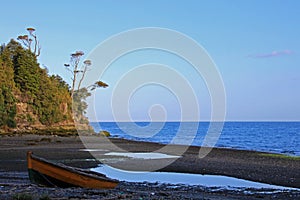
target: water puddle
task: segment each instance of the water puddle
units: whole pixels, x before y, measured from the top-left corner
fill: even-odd
[[[181,173],[159,172],[138,172],[126,171],[113,168],[107,165],[101,165],[98,167],[91,170],[104,174],[108,177],[121,181],[134,182],[143,182],[156,183],[177,185],[189,185],[193,186],[197,185],[206,187],[230,189],[235,190],[243,188],[266,189],[279,190],[277,191],[288,190],[295,190],[300,191],[300,189],[280,186],[273,185],[262,183],[245,180],[231,177],[215,175],[205,175],[195,174]]]
[[[79,149],[79,151],[83,151],[92,152],[106,152],[109,150],[103,149]]]
[[[131,158],[136,159],[160,159],[175,158],[179,158],[180,156],[171,155],[167,154],[159,153],[137,153],[119,152],[108,152],[110,153],[106,153],[103,155],[112,156],[118,156]]]

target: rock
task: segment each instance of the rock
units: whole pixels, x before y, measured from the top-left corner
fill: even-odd
[[[99,134],[101,136],[109,137],[112,135],[107,131],[100,131]]]

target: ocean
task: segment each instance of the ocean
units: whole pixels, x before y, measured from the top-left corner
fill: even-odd
[[[266,152],[277,153],[295,156],[300,156],[300,122],[225,122],[223,128],[222,132],[215,145],[217,147],[259,151]],[[97,133],[102,130],[110,131],[112,137],[116,137],[140,141],[147,141],[165,144],[182,144],[199,146],[203,146],[203,142],[208,130],[210,123],[208,122],[162,122],[137,122],[133,123],[129,122],[91,122],[91,124]]]

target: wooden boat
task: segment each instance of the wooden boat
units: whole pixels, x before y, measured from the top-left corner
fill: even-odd
[[[108,178],[104,175],[86,170],[79,169],[51,162],[33,155],[33,153],[29,151],[27,154],[28,169],[30,181],[34,183],[52,187],[79,187],[101,189],[111,189],[116,187],[119,181]]]

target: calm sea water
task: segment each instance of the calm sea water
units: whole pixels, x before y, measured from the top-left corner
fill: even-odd
[[[225,122],[222,132],[215,146],[220,147],[260,151],[277,153],[300,156],[300,122]],[[95,131],[105,130],[110,132],[113,137],[117,137],[141,141],[147,141],[156,142],[164,144],[190,144],[198,146],[203,145],[203,142],[208,130],[210,122],[202,122],[198,123],[194,122],[168,122],[164,123],[154,122],[155,123],[141,122],[132,123],[124,122],[119,123],[113,122],[92,122],[91,124],[95,129]],[[196,126],[196,132],[192,131]]]

